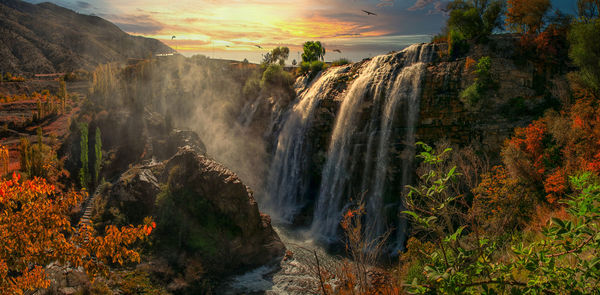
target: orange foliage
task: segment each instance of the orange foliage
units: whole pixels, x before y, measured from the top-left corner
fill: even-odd
[[[555,203],[559,196],[565,193],[567,189],[567,180],[565,174],[559,169],[554,172],[547,177],[544,183],[544,188],[546,193],[549,193],[546,197],[547,201],[551,204]]]
[[[547,126],[542,118],[523,128],[516,128],[514,137],[508,141],[508,145],[513,147],[518,150],[522,151],[529,159],[533,163],[536,174],[544,174],[546,168],[543,161],[544,151],[543,139],[547,134]]]
[[[19,101],[38,100],[42,102],[57,102],[61,99],[55,95],[50,94],[49,90],[45,90],[40,93],[34,92],[30,95],[24,94],[20,94],[4,96],[0,96],[0,103],[7,103]]]
[[[470,216],[477,219],[484,220],[485,230],[491,231],[500,230],[505,230],[509,227],[512,228],[522,226],[524,222],[529,216],[530,211],[533,209],[532,194],[515,178],[511,176],[505,168],[501,166],[495,166],[490,173],[484,175],[480,184],[473,190],[474,198]]]
[[[536,33],[542,28],[543,22],[543,18],[548,10],[549,10],[551,5],[550,0],[508,0],[507,2],[506,23],[509,27],[518,32],[523,33]]]
[[[136,227],[131,226],[118,229],[112,226],[107,227],[105,236],[99,237],[90,227],[74,228],[69,219],[70,210],[84,200],[84,195],[76,192],[61,193],[54,185],[47,183],[45,179],[39,178],[22,181],[20,175],[14,174],[12,179],[0,182],[0,239],[2,243],[0,250],[0,294],[22,294],[27,291],[49,286],[43,267],[52,262],[56,261],[76,267],[83,266],[91,276],[104,273],[108,263],[122,263],[139,261],[139,254],[129,248],[136,242],[145,238],[154,226],[149,219],[146,224]]]
[[[467,57],[466,59],[465,66],[465,70],[467,71],[471,69],[477,62],[472,58],[471,57]]]
[[[535,121],[525,128],[516,128],[514,137],[508,140],[503,153],[507,167],[512,173],[537,187],[540,195],[544,195],[550,204],[556,204],[559,199],[568,193],[567,176],[576,174],[584,170],[600,174],[600,102],[594,93],[573,82],[571,86],[575,103],[560,114],[556,113],[550,113],[543,118]]]

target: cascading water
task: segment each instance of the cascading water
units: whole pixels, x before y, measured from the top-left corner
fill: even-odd
[[[376,57],[363,66],[359,76],[346,93],[336,120],[327,156],[327,161],[323,169],[321,185],[313,220],[312,231],[323,239],[335,242],[339,222],[342,215],[343,201],[348,197],[359,197],[351,194],[366,193],[365,200],[367,207],[367,229],[373,238],[383,233],[385,229],[384,194],[393,127],[400,105],[405,111],[404,117],[407,127],[404,136],[404,145],[402,169],[402,185],[408,184],[412,159],[414,155],[414,129],[419,109],[420,84],[425,70],[425,63],[431,60],[433,52],[431,45],[414,45],[400,52]],[[372,105],[369,123],[363,127],[359,126],[361,114],[371,101]],[[358,174],[362,178],[360,191],[352,191],[350,188]],[[357,141],[361,139],[359,134],[366,134],[366,153]],[[398,230],[400,239],[404,231]],[[362,167],[361,171],[357,171],[358,167]],[[362,149],[364,156],[360,157]]]
[[[290,222],[304,204],[304,198],[307,188],[306,168],[308,159],[306,141],[307,132],[311,125],[313,114],[321,99],[325,96],[339,74],[348,69],[348,66],[334,68],[314,78],[312,82],[300,94],[296,103],[286,116],[284,124],[278,136],[275,154],[269,171],[267,207],[274,218],[281,222]]]

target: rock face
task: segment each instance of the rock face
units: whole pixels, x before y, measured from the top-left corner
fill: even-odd
[[[505,139],[511,135],[515,127],[524,126],[541,115],[547,109],[561,103],[560,97],[569,97],[566,78],[562,75],[539,75],[531,64],[518,65],[514,58],[517,38],[511,35],[495,36],[488,45],[473,45],[467,56],[454,60],[440,60],[429,65],[424,81],[420,107],[419,121],[416,127],[418,140],[433,144],[440,139],[444,138],[455,144],[462,145],[472,144],[478,149],[491,155],[498,154]],[[460,92],[475,82],[474,67],[466,68],[467,57],[476,61],[485,56],[490,56],[492,61],[491,76],[496,88],[489,91],[477,106],[466,106],[459,98]]]
[[[180,240],[182,250],[186,249],[199,254],[202,264],[211,272],[218,274],[236,273],[245,268],[263,265],[283,256],[285,248],[277,235],[272,228],[269,216],[261,213],[250,189],[231,171],[222,165],[189,149],[183,149],[167,162],[160,177],[162,183],[166,183],[168,192],[163,194],[158,202],[159,207],[170,201],[178,208],[178,214],[187,218],[192,228],[179,228],[180,232],[189,235],[190,240]],[[161,216],[173,216],[171,212],[158,212],[159,224]],[[194,244],[196,239],[201,239],[202,243]],[[213,222],[220,219],[219,223]]]

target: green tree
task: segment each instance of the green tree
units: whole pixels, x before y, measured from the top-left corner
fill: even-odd
[[[68,96],[66,84],[66,83],[63,77],[59,81],[59,86],[58,97],[59,97],[61,101],[61,105],[62,111],[63,113],[65,111],[66,103]]]
[[[322,45],[320,41],[308,41],[303,44],[303,49],[302,58],[303,62],[307,62],[309,63],[315,61],[324,60],[324,55],[326,54],[326,50]]]
[[[596,19],[590,22],[581,22],[573,24],[569,36],[571,45],[569,55],[573,61],[579,68],[579,75],[583,82],[591,89],[597,92],[600,91],[600,19]]]
[[[273,64],[278,64],[282,66],[284,66],[286,61],[289,56],[289,52],[290,52],[288,47],[277,47],[272,50],[272,51],[268,53],[263,56],[263,61],[262,63],[266,65]]]
[[[79,173],[80,184],[82,188],[88,188],[90,183],[89,159],[88,136],[88,123],[82,123],[79,125],[80,137],[80,157],[81,167]]]
[[[101,132],[99,127],[97,127],[95,133],[95,143],[94,150],[95,154],[94,173],[94,181],[97,185],[98,184],[100,183],[99,178],[99,173],[101,168],[102,162],[102,147]]]
[[[504,8],[502,1],[496,0],[456,0],[447,5],[450,12],[450,16],[447,23],[447,31],[458,30],[465,38],[480,41],[488,37],[496,28],[502,28],[501,16]]]
[[[21,171],[25,172],[29,175],[30,175],[31,169],[31,165],[32,149],[28,139],[25,137],[21,137],[20,140],[19,150],[20,156],[20,167]]]

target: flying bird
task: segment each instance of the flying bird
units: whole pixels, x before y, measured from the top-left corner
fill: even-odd
[[[254,45],[258,48],[262,49],[264,48],[259,45]]]
[[[363,10],[362,11],[368,15],[371,15],[376,16],[378,15],[374,13],[369,11]]]
[[[341,53],[341,50],[337,49],[334,49],[333,52]]]
[[[226,45],[226,47],[231,47],[228,45]]]
[[[172,40],[176,38],[176,36],[172,36]]]

